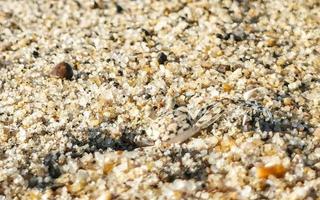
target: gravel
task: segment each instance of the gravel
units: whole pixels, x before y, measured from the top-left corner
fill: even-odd
[[[319,44],[320,22],[320,6],[318,0],[298,1],[248,1],[215,0],[187,1],[130,1],[124,0],[113,2],[101,0],[91,1],[15,1],[3,0],[0,6],[0,199],[202,199],[318,199],[320,195],[320,105],[320,49]],[[64,66],[60,73],[51,73],[58,66]]]

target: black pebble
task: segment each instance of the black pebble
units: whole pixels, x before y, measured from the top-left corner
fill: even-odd
[[[293,145],[289,144],[286,149],[286,152],[289,157],[292,158],[293,153],[295,153],[295,149],[297,148]]]
[[[220,34],[222,33],[217,33],[216,36],[218,38],[221,40],[229,40],[232,34],[233,33],[227,33],[224,35]]]
[[[55,154],[49,154],[45,157],[44,162],[43,160],[44,165],[48,167],[48,172],[50,177],[53,178],[58,178],[61,174],[61,172],[59,166],[56,162],[57,159],[59,158],[60,154],[59,152]]]
[[[237,35],[232,35],[234,36],[234,40],[237,42],[239,42],[243,40],[243,38],[241,36]]]
[[[233,39],[237,42],[239,42],[244,40],[248,37],[247,36],[244,32],[234,32],[236,33],[232,33],[233,37]]]
[[[114,5],[116,6],[116,12],[120,14],[121,13],[123,12],[123,8],[119,5],[118,4]]]
[[[99,4],[95,1],[94,2],[94,3],[92,7],[92,9],[96,9],[100,8]]]
[[[230,33],[225,34],[225,35],[218,33],[217,32],[216,37],[222,40],[226,40],[230,39],[230,38],[232,34]]]
[[[109,148],[118,151],[118,150],[122,150],[131,151],[138,147],[138,146],[134,141],[135,134],[133,130],[127,129],[125,129],[120,138],[116,139],[110,138],[106,136],[98,131],[94,130],[89,130],[88,140],[89,148],[89,152],[94,152],[100,149],[105,150]]]
[[[38,184],[38,178],[36,177],[31,177],[28,182],[28,187],[33,188],[37,186]]]
[[[35,176],[31,177],[28,181],[28,187],[31,188],[36,188],[43,189],[51,185],[52,183],[51,181],[47,182],[43,181],[43,178]]]
[[[123,76],[123,71],[122,70],[118,70],[118,74],[121,76]]]
[[[144,97],[146,99],[150,99],[152,96],[151,95],[147,93]]]
[[[167,60],[167,58],[166,53],[165,55],[162,51],[158,56],[158,63],[160,64],[164,64]]]
[[[146,37],[147,36],[151,36],[151,33],[147,30],[142,28],[142,30]]]
[[[48,169],[49,175],[50,177],[56,179],[54,178],[58,178],[61,174],[60,168],[59,167],[57,163],[53,163],[52,165],[49,165]]]
[[[224,36],[222,34],[218,33],[217,35],[216,33],[216,37],[220,39],[224,39]]]
[[[38,51],[33,51],[32,54],[35,58],[38,58],[40,54],[39,53]]]

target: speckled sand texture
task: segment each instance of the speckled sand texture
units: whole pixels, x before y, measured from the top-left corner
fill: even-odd
[[[320,0],[259,0],[142,1],[38,0],[0,0],[0,200],[21,199],[35,200],[42,199],[62,200],[75,199],[246,199],[320,199]]]

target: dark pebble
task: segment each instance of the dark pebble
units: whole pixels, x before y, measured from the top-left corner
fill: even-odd
[[[64,78],[68,80],[71,80],[73,76],[73,71],[71,65],[65,62],[60,62],[62,63],[57,64],[54,68],[51,73],[54,76],[56,76],[60,78]]]
[[[58,178],[61,174],[60,168],[59,167],[57,163],[53,163],[49,165],[48,168],[49,175],[50,177],[56,179],[54,178]]]
[[[100,149],[105,150],[109,148],[118,151],[118,150],[122,150],[131,151],[138,147],[134,140],[135,136],[135,132],[134,131],[126,128],[119,139],[115,139],[107,137],[105,134],[100,132],[96,130],[89,130],[88,140],[89,148],[90,146],[90,151],[96,151]]]
[[[239,42],[245,39],[243,38],[245,37],[241,37],[240,35],[232,35],[234,36],[234,40],[237,42]]]
[[[167,60],[167,55],[162,52],[158,55],[158,63],[160,64],[164,64]]]
[[[33,188],[37,186],[38,184],[38,178],[36,177],[31,177],[28,182],[28,187]]]
[[[239,30],[237,32],[236,30],[233,34],[232,32],[233,39],[237,42],[241,42],[240,41],[246,40],[247,36],[243,31]]]
[[[98,3],[95,1],[94,2],[92,8],[93,9],[98,9],[99,7]]]
[[[55,154],[48,154],[45,158],[43,162],[44,165],[47,166],[49,175],[51,178],[58,178],[61,174],[61,172],[58,164],[57,163],[57,159],[59,158],[60,154],[59,152]]]
[[[104,7],[103,1],[99,0],[97,1],[99,2],[95,1],[94,2],[91,8],[94,9],[103,9]]]
[[[120,14],[123,12],[123,8],[119,5],[118,4],[114,5],[116,6],[116,11],[119,15]]]
[[[120,84],[118,82],[114,82],[113,85],[114,87],[119,88]]]
[[[216,37],[220,39],[224,39],[224,36],[222,34],[218,33],[217,35],[216,33]]]
[[[308,192],[307,198],[308,197],[310,197],[310,199],[318,199],[319,197],[317,193],[317,190],[313,187],[311,187]]]
[[[144,36],[151,36],[152,34],[147,30],[142,28],[142,32],[146,35]]]
[[[32,53],[33,57],[38,58],[40,54],[39,53],[38,51],[33,51]]]
[[[52,183],[51,181],[47,182],[43,181],[43,177],[40,177],[35,176],[31,177],[28,181],[28,187],[31,188],[36,188],[43,189],[51,185]]]
[[[118,72],[119,76],[123,76],[123,71],[122,70],[118,70]]]
[[[150,99],[152,96],[151,95],[147,93],[148,94],[145,94],[144,98],[146,99]]]
[[[229,37],[233,34],[229,33],[228,33],[224,35],[223,35],[219,33],[215,35],[217,36],[216,37],[222,40],[227,40],[231,38]]]
[[[286,152],[289,157],[292,158],[292,155],[296,152],[294,151],[298,148],[294,145],[289,144],[288,146],[287,144]]]

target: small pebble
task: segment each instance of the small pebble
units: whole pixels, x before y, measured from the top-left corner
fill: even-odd
[[[263,179],[267,178],[271,175],[275,176],[277,178],[283,178],[286,172],[286,171],[285,167],[281,164],[277,164],[269,167],[262,166],[257,168],[257,175],[259,178],[263,178]]]
[[[35,58],[38,58],[40,54],[39,53],[38,51],[33,51],[32,54]]]
[[[68,80],[71,80],[73,76],[73,71],[71,65],[65,62],[60,62],[62,63],[57,64],[54,68],[51,73],[51,75],[61,78],[64,78]]]
[[[284,98],[283,101],[284,105],[289,106],[293,104],[292,99],[288,97]]]
[[[98,1],[94,1],[92,7],[90,8],[95,9],[103,9],[104,8],[104,4],[103,1],[99,0]]]
[[[123,8],[119,5],[118,4],[114,5],[116,6],[116,11],[119,15],[120,14],[123,12]]]
[[[274,39],[269,39],[266,41],[266,45],[269,47],[272,47],[276,45],[276,40]]]
[[[158,55],[158,63],[160,64],[164,64],[167,60],[167,55],[162,52]]]
[[[224,74],[225,73],[228,71],[230,71],[230,66],[226,65],[219,65],[216,69],[217,71]]]
[[[319,199],[320,140],[319,89],[320,58],[319,33],[319,0],[297,1],[252,1],[248,0],[206,1],[134,1],[80,0],[57,2],[45,1],[26,1],[22,4],[10,0],[1,2],[0,25],[4,27],[0,37],[0,90],[6,92],[0,92],[0,199],[96,199],[100,200],[127,199]],[[37,11],[32,12],[24,6]]]
[[[222,85],[223,91],[226,92],[230,92],[233,88],[233,86],[229,84],[226,83]]]

